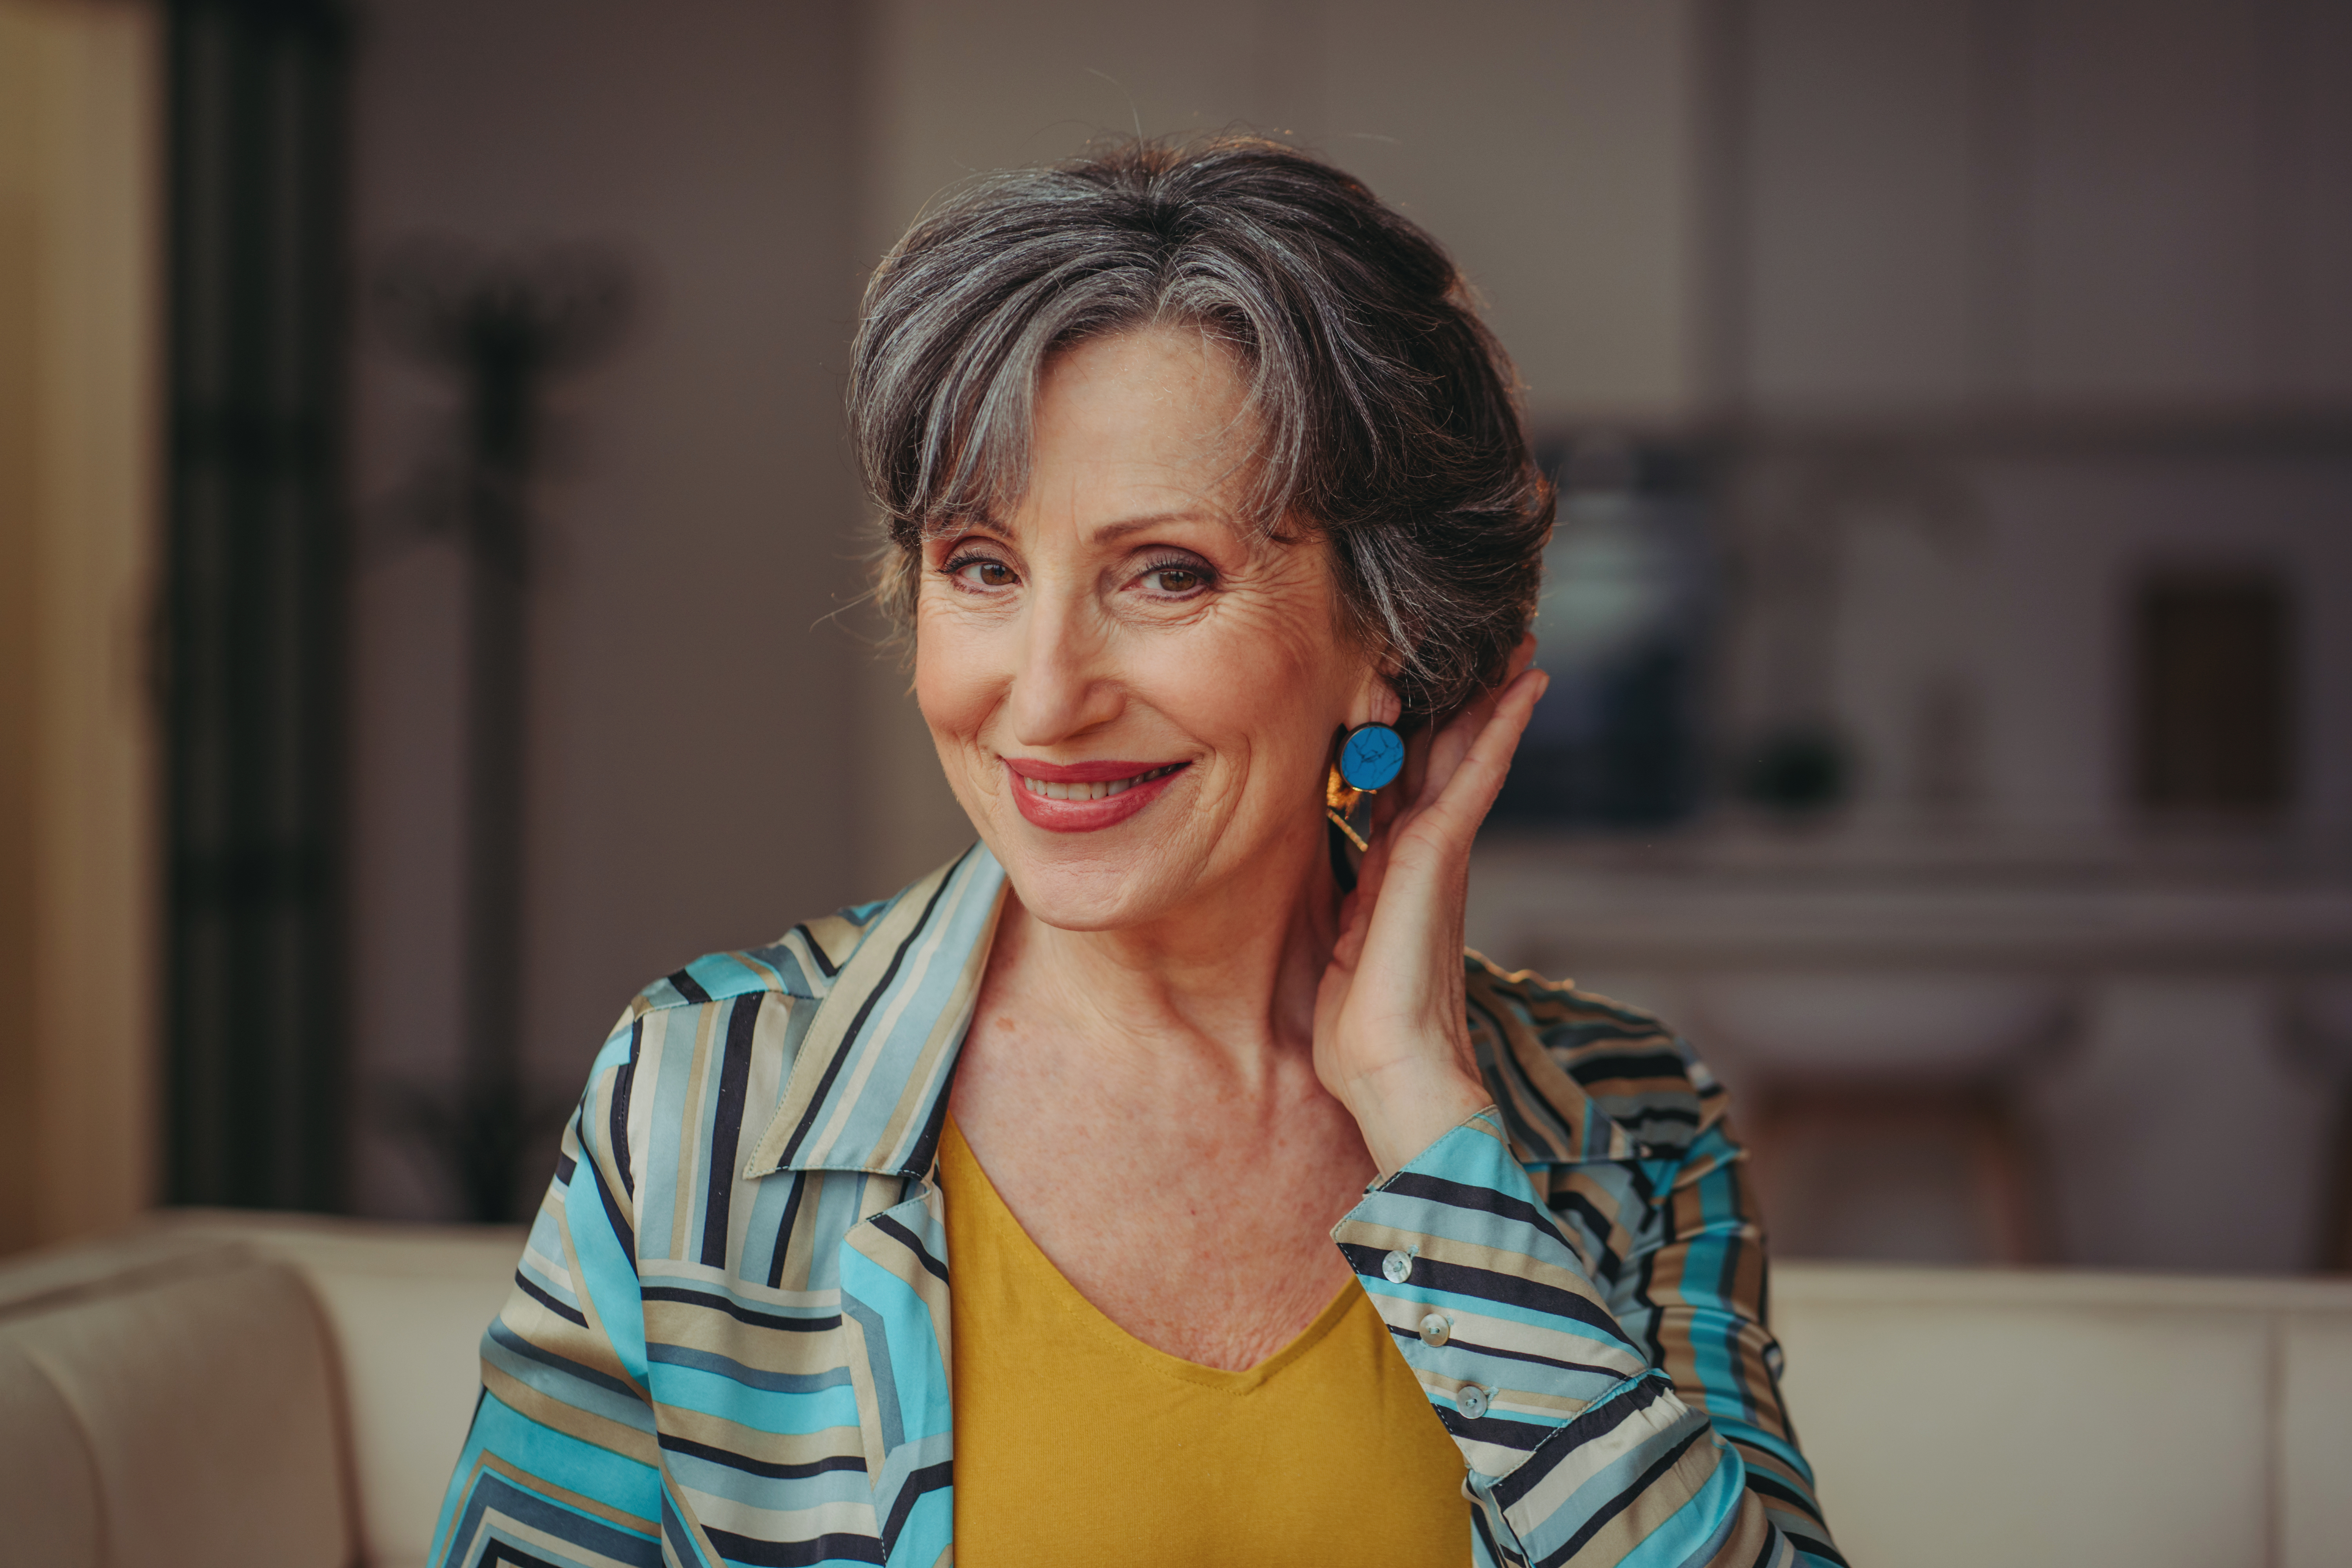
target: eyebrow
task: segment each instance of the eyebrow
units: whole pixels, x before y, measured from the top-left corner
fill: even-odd
[[[1133,533],[1176,522],[1200,522],[1220,521],[1210,514],[1192,510],[1177,510],[1125,519],[1101,525],[1088,535],[1088,542],[1098,544],[1111,542]],[[1013,531],[993,519],[973,518],[965,524],[1011,542],[1014,539]]]
[[[1131,518],[1103,525],[1092,533],[1092,542],[1098,543],[1108,542],[1136,532],[1175,522],[1199,522],[1218,521],[1196,510],[1181,510]]]

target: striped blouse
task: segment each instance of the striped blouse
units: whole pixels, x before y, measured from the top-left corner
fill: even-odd
[[[950,1261],[934,1168],[948,1087],[1002,904],[1003,869],[980,846],[891,899],[797,926],[772,947],[701,958],[637,996],[599,1053],[503,1310],[483,1338],[483,1392],[438,1521],[435,1564],[948,1565],[953,1558]],[[1468,1555],[1478,1564],[1839,1564],[1778,1389],[1780,1351],[1764,1325],[1765,1249],[1719,1087],[1695,1056],[1646,1016],[1571,989],[1497,970],[1466,959],[1473,1042],[1496,1102],[1373,1187],[1332,1233],[1465,1460]]]

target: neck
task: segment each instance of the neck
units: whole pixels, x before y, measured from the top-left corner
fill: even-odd
[[[1067,931],[1050,926],[1028,913],[1010,889],[991,959],[983,1005],[1018,1013],[1111,1066],[1131,1058],[1130,1066],[1149,1073],[1212,1071],[1227,1082],[1264,1083],[1287,1065],[1310,1063],[1316,992],[1336,941],[1340,894],[1329,869],[1319,816],[1311,829],[1256,858],[1251,868],[1146,924],[1111,931]]]

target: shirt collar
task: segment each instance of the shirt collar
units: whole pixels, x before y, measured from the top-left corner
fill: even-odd
[[[828,1170],[919,1175],[928,1172],[934,1155],[952,1068],[968,1027],[1004,897],[1006,875],[984,845],[975,844],[962,855],[905,889],[876,916],[830,985],[803,1040],[776,1113],[751,1154],[744,1174],[750,1180],[784,1171]]]

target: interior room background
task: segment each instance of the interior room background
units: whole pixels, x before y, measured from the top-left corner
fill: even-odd
[[[1258,129],[1322,151],[1434,231],[1465,262],[1523,374],[1529,423],[1564,491],[1541,657],[1558,677],[1474,880],[1473,943],[1668,1013],[1732,1081],[1784,1253],[2284,1272],[2352,1264],[2352,7],[2335,0],[1209,0],[1178,14],[1066,4],[369,0],[344,7],[4,0],[0,47],[0,663],[12,738],[0,780],[0,981],[34,1022],[5,1041],[9,1245],[104,1227],[151,1201],[265,1203],[416,1218],[478,1217],[525,1200],[553,1157],[551,1127],[631,988],[704,951],[766,941],[793,919],[892,890],[967,841],[904,686],[861,605],[861,508],[839,428],[842,374],[862,276],[929,197],[971,171],[1059,156],[1099,134]],[[228,1083],[278,1085],[240,1114]]]

